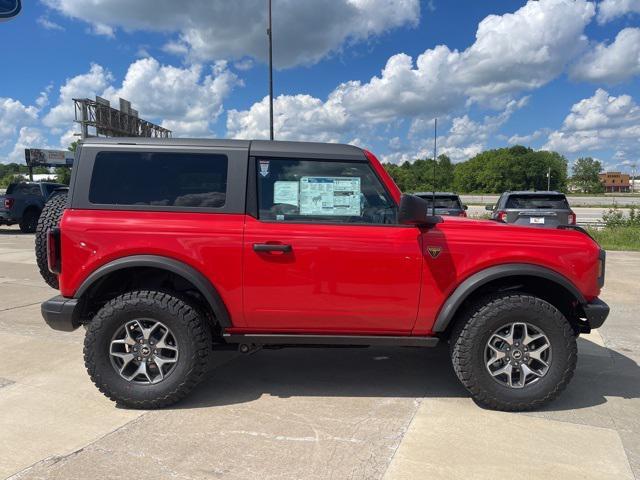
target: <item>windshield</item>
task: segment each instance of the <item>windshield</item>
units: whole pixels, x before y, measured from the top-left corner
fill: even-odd
[[[436,196],[435,201],[435,209],[462,209],[461,204],[457,196]],[[430,209],[433,205],[433,201],[431,196],[421,196],[427,203]]]
[[[511,195],[508,200],[506,206],[507,209],[562,209],[566,210],[570,209],[569,205],[564,195]]]

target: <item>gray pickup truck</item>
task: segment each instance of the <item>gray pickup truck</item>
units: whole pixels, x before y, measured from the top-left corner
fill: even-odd
[[[50,196],[56,191],[67,188],[66,185],[56,183],[40,182],[20,182],[11,184],[8,187],[5,195],[0,195],[0,225],[8,225],[19,224],[21,231],[25,233],[31,233],[35,232],[40,214],[44,205]]]

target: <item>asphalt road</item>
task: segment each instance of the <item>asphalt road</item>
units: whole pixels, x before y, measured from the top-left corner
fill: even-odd
[[[21,235],[14,229],[0,228],[0,478],[25,479],[247,479],[488,479],[517,477],[523,479],[627,479],[640,478],[640,331],[637,304],[640,269],[640,253],[610,252],[607,263],[607,285],[602,296],[612,306],[612,314],[603,328],[579,340],[580,359],[575,377],[562,397],[541,411],[523,414],[498,413],[478,408],[459,384],[451,368],[446,347],[431,349],[401,348],[307,349],[264,350],[249,356],[220,352],[209,378],[188,398],[174,407],[159,411],[128,410],[117,408],[93,387],[84,369],[82,359],[83,328],[71,333],[54,332],[43,325],[38,304],[56,293],[40,280],[33,257],[33,235]]]

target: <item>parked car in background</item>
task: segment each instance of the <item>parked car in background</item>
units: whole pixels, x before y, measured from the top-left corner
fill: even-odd
[[[54,183],[42,182],[21,182],[8,185],[5,195],[0,195],[0,225],[8,225],[19,224],[21,231],[25,233],[31,233],[35,232],[42,208],[52,193],[60,189],[67,189],[66,185]]]
[[[562,193],[551,191],[518,191],[512,192],[508,191],[502,194],[495,205],[487,205],[486,209],[492,212],[492,219],[502,222],[529,226],[555,228],[559,225],[576,225],[576,216],[570,207],[566,196]]]
[[[423,198],[427,203],[430,211],[433,207],[433,199],[435,195],[435,214],[440,215],[459,216],[466,217],[467,215],[466,211],[468,207],[462,203],[459,195],[451,192],[427,192],[418,192],[413,195]]]

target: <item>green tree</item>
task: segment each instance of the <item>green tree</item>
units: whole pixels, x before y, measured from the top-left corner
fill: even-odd
[[[565,158],[556,152],[542,151],[535,151],[530,148],[519,146],[490,150],[481,153],[467,161],[456,165],[454,179],[454,189],[459,192],[499,193],[509,190],[547,190],[547,171],[551,170],[550,185],[551,190],[565,190],[567,177],[567,162]]]
[[[582,157],[577,159],[572,168],[573,174],[572,181],[583,193],[601,193],[605,190],[599,179],[599,174],[603,169],[601,162],[590,157]]]

